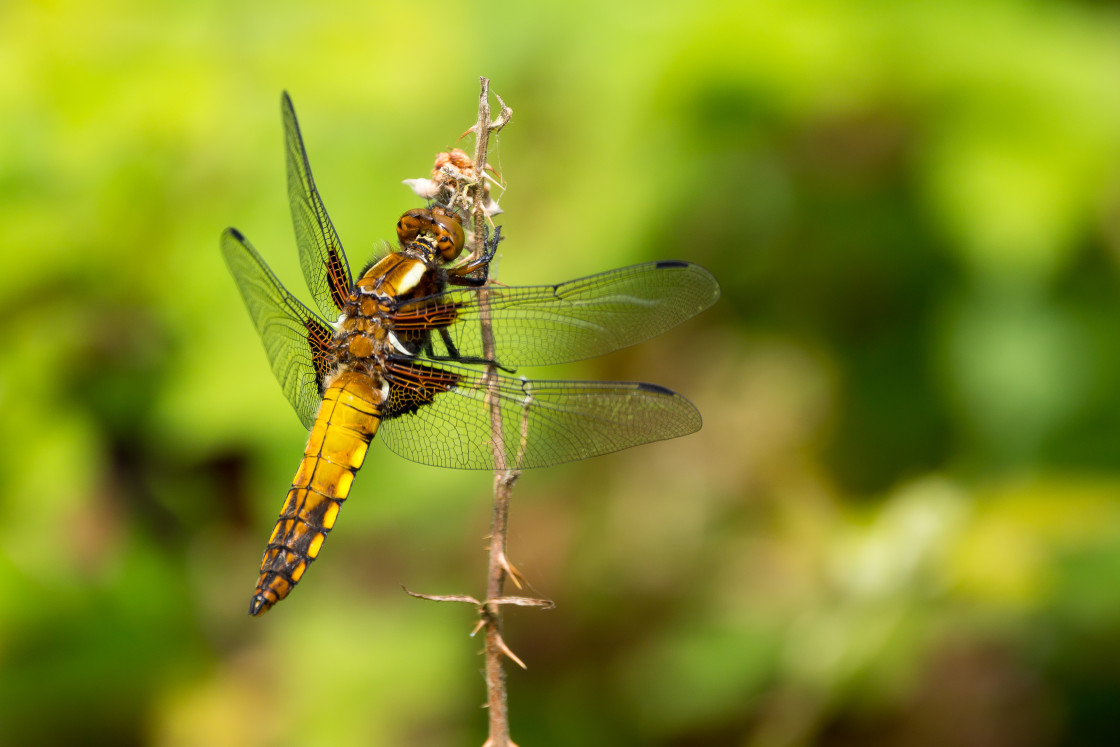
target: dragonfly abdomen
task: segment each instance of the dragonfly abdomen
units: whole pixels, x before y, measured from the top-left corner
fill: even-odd
[[[263,556],[259,579],[250,606],[250,615],[259,615],[287,596],[317,556],[327,535],[333,526],[342,503],[347,497],[355,474],[362,464],[369,444],[378,428],[383,393],[374,387],[369,375],[344,371],[328,386],[311,430],[305,452]]]

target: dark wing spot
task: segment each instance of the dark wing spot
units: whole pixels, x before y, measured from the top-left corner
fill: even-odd
[[[331,353],[330,344],[332,337],[331,333],[316,320],[311,318],[306,318],[302,320],[308,332],[307,338],[312,359],[312,364],[315,370],[317,383],[321,393],[323,388],[323,381],[332,368],[330,357]]]
[[[387,365],[384,374],[390,385],[389,397],[381,410],[381,417],[388,419],[415,413],[422,407],[431,404],[436,396],[453,388],[461,380],[459,375],[434,367],[406,361],[394,361]]]
[[[656,384],[641,382],[637,383],[637,390],[668,396],[675,396],[675,392],[665,387]]]
[[[459,310],[464,304],[460,302],[453,303],[435,303],[419,305],[412,305],[403,310],[399,310],[391,317],[391,326],[398,334],[411,330],[420,330],[425,331],[449,326],[457,320]]]
[[[332,300],[336,308],[340,311],[344,308],[349,291],[344,264],[344,260],[340,258],[339,251],[332,245],[327,248],[328,257],[327,269],[329,289]]]
[[[658,261],[655,266],[658,269],[683,268],[688,267],[690,263],[678,260],[668,260],[664,261]]]

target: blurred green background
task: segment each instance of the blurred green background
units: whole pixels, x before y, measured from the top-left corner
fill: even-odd
[[[471,745],[485,740],[484,694],[471,608],[411,600],[399,589],[482,595],[492,476],[419,467],[375,444],[323,555],[293,596],[260,620],[245,615],[261,552],[304,445],[304,433],[280,391],[217,248],[223,227],[240,227],[289,286],[305,299],[286,200],[278,95],[292,92],[318,183],[355,267],[417,201],[399,181],[417,176],[473,122],[481,73],[516,111],[489,158],[507,180],[500,279],[510,285],[560,281],[647,259],[681,258],[707,265],[722,282],[723,300],[703,317],[637,348],[561,370],[566,377],[647,379],[684,391],[706,416],[699,435],[523,476],[515,492],[509,551],[552,611],[510,610],[506,638],[530,669],[509,674],[512,735],[521,745],[1094,744],[1120,741],[1120,215],[1120,13],[1096,2],[808,2],[485,4],[28,2],[0,3],[0,726],[8,744],[308,745]]]

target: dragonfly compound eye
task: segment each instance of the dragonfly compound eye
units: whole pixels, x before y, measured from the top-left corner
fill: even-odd
[[[423,208],[409,210],[402,215],[397,224],[397,233],[401,244],[408,244],[415,240],[421,231],[429,228],[432,223],[431,211]]]
[[[465,238],[463,228],[459,216],[449,210],[436,207],[431,212],[433,225],[432,229],[436,236],[436,245],[445,261],[452,261],[459,256],[463,248]]]

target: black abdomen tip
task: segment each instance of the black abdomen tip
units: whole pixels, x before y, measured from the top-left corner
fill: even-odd
[[[251,598],[249,612],[250,616],[257,616],[261,614],[271,606],[263,594],[256,594]]]

